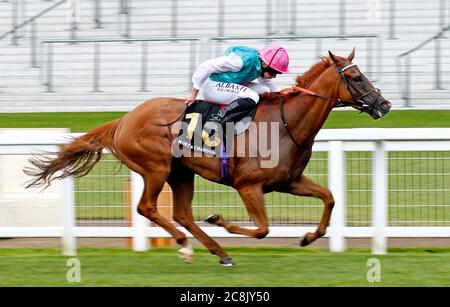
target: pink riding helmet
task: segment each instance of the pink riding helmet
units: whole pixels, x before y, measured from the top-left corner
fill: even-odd
[[[265,64],[281,73],[288,73],[289,57],[286,50],[280,46],[275,44],[271,44],[260,51],[260,57]]]

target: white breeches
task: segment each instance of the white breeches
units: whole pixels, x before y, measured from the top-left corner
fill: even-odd
[[[256,82],[252,82],[244,86],[235,83],[217,82],[207,78],[201,90],[204,101],[205,100],[213,102],[220,104],[228,104],[233,101],[239,98],[250,98],[258,104],[259,98],[259,93],[269,92],[270,91],[267,87],[260,84]]]

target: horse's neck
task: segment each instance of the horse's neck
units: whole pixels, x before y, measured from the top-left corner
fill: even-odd
[[[334,105],[333,101],[313,96],[300,95],[293,98],[286,106],[287,112],[289,115],[288,122],[293,135],[299,143],[308,144],[312,142],[316,135],[322,127]],[[324,71],[324,73],[308,88],[311,90],[327,97],[336,98],[339,84],[337,83],[336,76],[331,75],[336,73],[334,65]]]

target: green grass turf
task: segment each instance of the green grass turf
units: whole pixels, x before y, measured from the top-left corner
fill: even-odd
[[[390,248],[388,255],[375,256],[365,249],[351,249],[344,253],[334,254],[323,249],[309,248],[242,248],[230,247],[226,249],[238,265],[232,268],[219,265],[217,257],[210,254],[204,249],[197,249],[193,264],[187,265],[177,259],[175,249],[156,249],[146,252],[134,252],[123,249],[94,249],[80,248],[77,257],[81,264],[81,283],[68,283],[66,277],[68,270],[67,261],[70,257],[62,257],[59,249],[30,249],[18,248],[0,250],[0,286],[164,286],[198,286],[203,287],[230,286],[286,286],[290,287],[309,286],[450,286],[450,248]],[[371,258],[378,258],[381,264],[381,282],[369,283],[367,279],[368,268],[367,261]]]
[[[68,128],[73,132],[85,132],[98,126],[106,122],[117,118],[123,115],[125,113],[115,112],[87,112],[83,113],[79,112],[70,112],[58,113],[0,113],[0,128]]]
[[[396,128],[411,127],[450,127],[450,110],[392,110],[388,115],[381,119],[376,121],[371,119],[367,114],[360,114],[355,110],[350,110],[346,111],[332,111],[323,128],[347,128],[368,127]],[[6,113],[0,114],[0,128],[70,128],[72,132],[85,132],[103,123],[119,117],[125,113],[121,112],[94,112],[80,113],[74,112],[72,113]]]

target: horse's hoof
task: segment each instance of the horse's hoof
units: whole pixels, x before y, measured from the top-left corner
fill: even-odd
[[[183,262],[188,264],[192,263],[194,253],[192,248],[191,245],[189,245],[186,247],[181,248],[178,252],[178,256]]]
[[[209,216],[203,221],[210,223],[210,224],[214,224],[219,220],[220,216],[219,214],[213,214]]]
[[[310,244],[309,240],[307,238],[307,234],[300,240],[300,244],[298,244],[302,247],[306,246]]]
[[[232,259],[228,257],[225,257],[220,260],[220,264],[222,264],[224,266],[235,266],[235,264]]]

